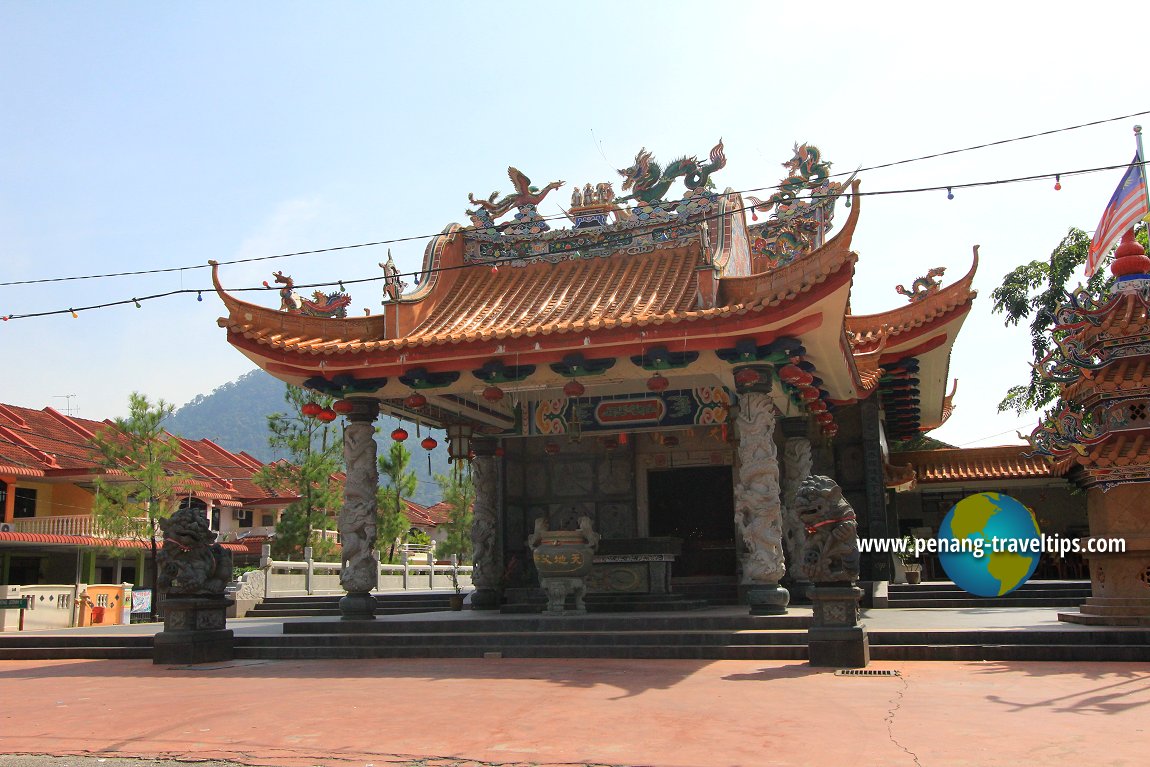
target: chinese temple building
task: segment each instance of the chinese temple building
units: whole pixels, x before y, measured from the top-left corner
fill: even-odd
[[[885,313],[855,316],[849,312],[856,254],[850,247],[861,213],[858,181],[835,182],[815,146],[797,146],[779,191],[766,201],[715,188],[712,178],[727,164],[722,142],[703,160],[685,158],[661,167],[645,149],[622,174],[622,197],[606,182],[574,188],[564,227],[538,213],[541,201],[564,182],[537,189],[515,168],[508,169],[515,193],[471,199],[470,226],[450,225],[428,243],[415,291],[408,292],[389,256],[381,312],[347,317],[344,293],[300,300],[283,274],[280,309],[244,302],[225,292],[214,264],[213,279],[228,313],[218,321],[233,346],[278,379],[341,397],[340,408],[346,415],[347,503],[339,521],[344,550],[344,618],[367,618],[374,573],[375,421],[380,411],[446,430],[453,460],[470,461],[476,489],[474,512],[475,607],[495,607],[529,560],[525,540],[538,519],[555,529],[574,530],[585,516],[602,537],[589,591],[660,594],[668,589],[668,576],[737,580],[753,610],[782,611],[787,603],[786,568],[805,532],[786,502],[811,472],[834,476],[859,515],[860,535],[897,534],[885,497],[892,480],[886,440],[904,440],[941,425],[954,409],[948,389],[950,350],[975,295],[970,287],[978,261],[963,278],[943,288],[937,269],[900,291],[907,301]],[[889,579],[890,561],[864,562],[864,578]],[[850,210],[835,232],[838,203]],[[670,194],[680,180],[686,192]]]
[[[1110,269],[1115,279],[1110,294],[1096,297],[1079,288],[1057,312],[1053,330],[1056,346],[1040,365],[1043,375],[1061,384],[1061,409],[1028,437],[1036,455],[1046,457],[1056,473],[1086,490],[1091,542],[1122,541],[1122,550],[1087,552],[1093,594],[1077,613],[1060,614],[1060,620],[1097,625],[1150,625],[1150,449],[1150,260],[1130,229],[1122,239]]]

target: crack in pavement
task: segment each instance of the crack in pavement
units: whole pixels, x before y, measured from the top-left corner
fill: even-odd
[[[887,711],[884,721],[887,726],[887,730],[888,738],[891,743],[903,751],[911,757],[916,767],[922,767],[918,756],[898,740],[893,733],[894,719],[896,713],[901,707],[905,693],[908,689],[909,685],[905,674],[899,674],[899,678],[902,684],[891,701],[891,706]]]

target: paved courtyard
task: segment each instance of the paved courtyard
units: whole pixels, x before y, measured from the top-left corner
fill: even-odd
[[[845,677],[798,662],[473,659],[472,660],[246,661],[187,667],[167,667],[136,660],[0,661],[0,754],[86,755],[105,758],[127,757],[269,765],[427,765],[658,765],[662,766],[873,765],[1144,765],[1150,734],[1150,664],[1002,662],[879,662],[870,668],[898,670],[898,677]],[[89,767],[90,762],[0,757],[0,765]]]

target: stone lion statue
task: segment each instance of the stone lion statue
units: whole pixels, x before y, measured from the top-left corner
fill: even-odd
[[[232,575],[232,554],[215,541],[216,535],[211,529],[203,512],[190,509],[180,509],[169,518],[160,520],[164,538],[162,547],[158,554],[158,586],[170,596],[221,596]]]
[[[844,498],[840,487],[830,477],[810,475],[801,483],[795,495],[794,508],[806,529],[806,535],[798,570],[813,583],[854,583],[859,578],[860,564],[856,515],[852,507]]]

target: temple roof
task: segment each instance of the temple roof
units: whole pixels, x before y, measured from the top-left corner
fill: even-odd
[[[895,439],[909,439],[914,433],[938,428],[949,418],[955,407],[953,386],[949,379],[951,348],[977,294],[971,287],[978,265],[978,246],[974,246],[971,268],[961,279],[944,287],[936,280],[943,270],[934,268],[928,275],[915,281],[913,293],[899,285],[899,291],[910,298],[906,305],[884,312],[865,315],[848,315],[845,319],[846,332],[855,361],[860,388],[869,393],[877,388],[887,405],[891,399],[902,400],[892,404],[902,407],[906,401],[915,401],[917,412],[915,417],[888,424],[889,435]]]
[[[971,288],[978,264],[978,246],[975,246],[971,268],[961,279],[946,287],[941,287],[918,300],[912,300],[906,305],[880,313],[861,315],[848,315],[844,323],[856,354],[874,351],[882,344],[885,355],[895,355],[908,344],[910,338],[919,338],[927,329],[940,326],[940,320],[949,319],[948,315],[965,315],[978,293]]]
[[[576,350],[589,355],[630,356],[661,342],[681,344],[682,348],[716,350],[746,338],[761,345],[783,336],[801,338],[829,391],[840,397],[857,397],[841,325],[856,258],[849,248],[861,206],[857,200],[843,229],[821,248],[763,274],[713,278],[708,252],[699,238],[651,252],[613,254],[555,262],[537,261],[523,266],[467,264],[464,259],[465,239],[452,227],[427,248],[424,287],[373,317],[339,319],[307,317],[241,301],[222,289],[217,268],[212,275],[229,315],[218,320],[232,344],[275,376],[294,384],[344,375],[379,382],[379,396],[401,396],[409,389],[397,380],[421,364],[429,372],[469,371],[498,358],[520,364],[554,363]],[[698,376],[730,371],[730,367],[712,356],[693,367]],[[475,380],[467,376],[444,392],[460,396],[474,395]],[[744,215],[741,207],[723,215]],[[718,247],[732,249],[729,237]],[[648,374],[635,370],[639,381]]]
[[[899,452],[890,456],[891,465],[913,467],[919,485],[948,482],[968,482],[996,480],[1040,479],[1055,476],[1046,460],[1037,457],[1029,458],[1024,455],[1029,449],[1024,445],[1011,445],[979,448],[947,449]]]
[[[654,199],[646,192],[622,208],[609,191],[587,186],[573,196],[570,229],[551,229],[526,186],[504,200],[472,198],[472,228],[452,224],[428,243],[416,292],[404,294],[397,270],[388,261],[385,304],[381,314],[336,319],[302,314],[288,278],[277,274],[283,310],[242,301],[224,290],[215,263],[212,278],[228,314],[218,320],[232,345],[278,379],[338,395],[376,398],[386,411],[440,425],[457,420],[480,423],[490,433],[517,432],[516,414],[497,391],[487,402],[485,386],[510,384],[534,401],[558,397],[568,379],[612,373],[593,380],[594,396],[619,397],[644,391],[650,373],[664,370],[682,390],[718,385],[732,392],[740,365],[761,364],[775,378],[783,365],[799,366],[772,394],[785,412],[811,412],[827,431],[835,406],[868,397],[893,375],[910,376],[923,368],[922,393],[902,402],[901,429],[931,428],[942,423],[949,349],[973,298],[971,273],[952,286],[913,297],[912,305],[865,317],[847,317],[856,254],[850,248],[861,207],[856,180],[848,220],[824,243],[843,184],[827,181],[826,165],[814,146],[797,146],[783,193],[764,202],[750,198],[753,209],[770,214],[766,223],[747,228],[748,206],[736,192],[715,193],[694,185],[681,200]],[[404,406],[413,389],[425,390],[430,402],[416,413]],[[721,168],[726,162],[721,143],[711,153],[708,173]],[[809,204],[792,196],[804,189],[818,191]],[[495,221],[518,205],[514,221]]]

